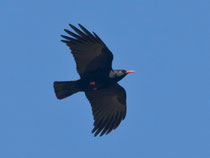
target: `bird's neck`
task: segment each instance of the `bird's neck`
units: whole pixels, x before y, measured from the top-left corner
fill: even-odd
[[[124,76],[121,76],[117,75],[117,71],[115,70],[111,70],[109,74],[109,79],[113,82],[117,82],[121,80]]]

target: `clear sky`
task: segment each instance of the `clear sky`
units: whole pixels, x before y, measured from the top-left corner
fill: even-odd
[[[30,1],[26,0],[0,0],[0,7],[0,70],[1,74],[0,81],[1,88],[0,93],[0,158],[80,158],[84,157],[101,158],[210,158],[210,1],[206,0],[170,0],[141,0],[121,1],[106,0],[102,1],[96,0],[61,0],[57,1],[45,0]],[[79,78],[75,68],[75,63],[69,49],[60,40],[65,28],[69,28],[68,23],[76,25],[81,22],[88,30],[96,32],[114,54],[113,68],[137,70],[136,74],[129,75],[119,83],[127,90],[127,116],[117,130],[112,131],[109,135],[101,137],[94,137],[91,133],[93,126],[93,119],[90,105],[82,92],[63,100],[57,100],[53,90],[53,84],[55,80],[59,81],[74,80]]]

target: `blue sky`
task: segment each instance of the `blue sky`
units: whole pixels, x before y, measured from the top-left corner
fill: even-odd
[[[0,38],[0,57],[1,87],[0,94],[1,98],[0,105],[0,157],[5,158],[56,158],[60,157],[64,158],[75,157],[109,158],[116,157],[126,158],[130,157],[137,158],[210,158],[210,152],[210,39],[210,1],[180,0],[173,1],[159,0],[114,1],[110,0],[103,1],[67,0],[53,1],[1,0],[0,5],[0,17],[1,21]],[[91,108],[83,93],[79,93],[61,101],[56,99],[52,86],[54,80],[61,81],[78,79],[73,58],[68,49],[60,40],[60,35],[64,33],[63,29],[68,27],[69,23],[76,25],[81,22],[88,29],[97,33],[114,54],[113,67],[117,69],[132,69],[138,72],[128,76],[119,83],[127,90],[127,106],[128,110],[126,118],[117,129],[107,136],[94,138],[91,132],[93,125],[93,120]]]

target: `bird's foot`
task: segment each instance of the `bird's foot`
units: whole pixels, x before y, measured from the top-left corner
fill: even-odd
[[[95,85],[95,81],[93,81],[88,84],[92,85]]]

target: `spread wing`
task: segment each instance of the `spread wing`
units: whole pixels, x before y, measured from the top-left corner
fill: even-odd
[[[100,132],[100,136],[110,133],[112,130],[117,128],[122,120],[124,120],[126,113],[126,92],[123,87],[122,88],[119,84],[115,83],[115,84],[100,90],[85,92],[86,96],[91,104],[94,117],[94,127],[92,131],[93,134],[95,131],[95,136],[97,136]]]
[[[61,36],[66,40],[60,40],[68,45],[70,48],[76,62],[77,67],[77,71],[81,77],[85,77],[88,73],[97,71],[101,71],[105,73],[108,73],[112,68],[112,64],[113,56],[112,54],[103,42],[95,33],[91,34],[88,30],[81,25],[79,23],[80,30],[74,26],[70,24],[70,26],[77,34],[74,33],[68,30],[64,29],[64,31],[70,35],[70,37],[62,35]]]

